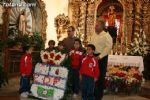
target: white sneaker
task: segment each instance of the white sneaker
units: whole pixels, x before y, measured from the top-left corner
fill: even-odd
[[[28,95],[29,95],[29,92],[24,92]]]
[[[26,92],[23,92],[23,94],[22,92],[20,96],[23,97],[27,98],[28,96]]]
[[[77,94],[73,94],[73,98],[77,98],[78,95]]]

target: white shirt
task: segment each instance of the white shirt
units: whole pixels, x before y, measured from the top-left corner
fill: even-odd
[[[104,31],[103,31],[99,34],[94,33],[93,35],[92,35],[90,43],[94,45],[95,45],[96,49],[96,51],[97,51],[101,54],[99,55],[100,59],[104,57],[109,54],[112,48],[113,42],[112,37],[109,35],[110,34]]]

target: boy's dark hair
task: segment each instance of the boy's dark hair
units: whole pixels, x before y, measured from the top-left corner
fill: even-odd
[[[58,46],[60,45],[64,46],[64,45],[63,41],[59,41]]]
[[[71,28],[73,32],[74,30],[75,32],[75,30],[74,26],[69,26],[68,29]]]
[[[76,40],[75,38],[74,44],[76,41],[79,42],[80,45],[82,45],[81,40],[77,38]]]
[[[27,53],[25,52],[29,50],[31,46],[30,45],[27,45],[23,46],[22,50],[23,48],[23,53]]]
[[[87,47],[89,47],[93,50],[95,51],[96,48],[95,47],[93,44],[88,44]]]
[[[55,45],[55,41],[53,40],[49,40],[48,44],[49,46],[52,42],[53,45]]]
[[[84,49],[82,47],[82,43],[80,39],[78,38],[77,37],[74,41],[74,43],[77,42],[79,42],[80,46],[79,50],[80,50]]]

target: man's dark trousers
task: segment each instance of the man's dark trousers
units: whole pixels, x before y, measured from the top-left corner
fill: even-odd
[[[99,66],[100,72],[100,76],[97,82],[96,81],[95,94],[95,100],[102,100],[103,94],[105,87],[105,79],[107,68],[108,56],[107,56],[103,57],[103,58],[99,60]]]

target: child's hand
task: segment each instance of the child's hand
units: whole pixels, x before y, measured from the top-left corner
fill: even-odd
[[[80,80],[82,80],[82,76],[80,74]]]
[[[65,59],[68,59],[68,55],[67,56],[66,54]]]
[[[101,59],[98,55],[97,58],[98,60],[102,60]]]
[[[26,75],[24,74],[20,75],[23,77]]]
[[[98,79],[96,78],[94,78],[95,83]]]

